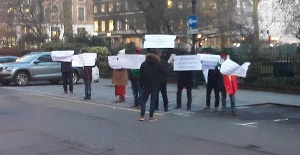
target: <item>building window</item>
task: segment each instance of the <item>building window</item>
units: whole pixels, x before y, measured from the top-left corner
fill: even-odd
[[[99,28],[98,21],[94,21],[94,31],[97,32],[99,31]]]
[[[84,0],[78,0],[78,2],[84,2]]]
[[[125,9],[126,11],[129,10],[128,2],[126,0],[125,2]]]
[[[109,5],[109,12],[113,12],[113,4],[111,2]]]
[[[8,13],[10,13],[14,10],[13,9],[11,6],[8,10]]]
[[[126,31],[130,29],[129,26],[128,22],[129,23],[128,19],[127,18],[125,21],[125,24],[126,22],[125,29]]]
[[[167,3],[169,9],[171,9],[173,6],[173,0],[168,0]]]
[[[116,29],[117,31],[121,30],[121,23],[118,19],[116,22]]]
[[[78,21],[80,22],[85,21],[85,8],[83,7],[78,7]]]
[[[54,5],[56,6],[52,6],[51,9],[51,20],[54,21],[58,21],[58,13],[59,11],[58,6]]]
[[[98,13],[98,7],[96,6],[93,7],[94,10],[93,10],[95,14]]]
[[[101,24],[101,31],[104,32],[105,32],[105,21],[102,21]]]
[[[178,9],[183,9],[183,2],[178,2]]]
[[[136,37],[135,40],[135,46],[138,47],[140,46],[140,38]]]
[[[101,12],[105,12],[105,4],[102,4],[101,7]]]
[[[116,4],[116,11],[121,11],[121,4],[122,3],[118,2]]]
[[[114,29],[114,21],[113,20],[109,20],[109,31],[113,31]]]
[[[131,42],[131,38],[128,37],[125,39],[127,44],[129,44]]]
[[[58,40],[60,35],[60,31],[59,27],[51,27],[51,39],[54,40]]]

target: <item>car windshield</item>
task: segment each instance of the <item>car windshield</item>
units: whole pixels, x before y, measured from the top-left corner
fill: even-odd
[[[25,55],[18,59],[18,62],[31,62],[38,57],[36,56],[38,55],[32,54],[27,54],[29,55]]]

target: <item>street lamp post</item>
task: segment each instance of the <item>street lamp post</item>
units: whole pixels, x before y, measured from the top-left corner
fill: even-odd
[[[196,40],[197,34],[192,34],[192,44],[191,53],[195,54],[196,53],[196,49],[195,44],[196,46]],[[195,8],[196,0],[193,0],[191,1],[192,5],[192,14],[195,15]]]

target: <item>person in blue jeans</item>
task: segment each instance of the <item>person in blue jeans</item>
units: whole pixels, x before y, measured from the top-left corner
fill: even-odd
[[[149,96],[151,96],[151,100],[149,113],[149,120],[152,121],[158,120],[154,117],[155,103],[157,97],[158,87],[159,82],[157,79],[160,73],[160,69],[158,64],[160,60],[156,50],[151,50],[146,56],[146,57],[145,61],[141,64],[139,76],[139,83],[143,91],[141,103],[141,110],[140,117],[137,119],[140,121],[144,121],[144,117],[146,108],[146,103],[148,100]]]
[[[129,73],[130,77],[131,84],[134,100],[134,104],[130,107],[134,107],[136,108],[140,107],[140,103],[142,94],[142,90],[139,84],[139,69],[133,69],[131,70],[130,71],[130,75]]]
[[[91,89],[92,77],[92,67],[94,66],[83,66],[82,71],[82,76],[85,86],[85,95],[84,99],[89,100],[91,99],[91,91],[92,87]],[[88,51],[84,49],[83,49],[79,52],[82,53],[87,53]]]

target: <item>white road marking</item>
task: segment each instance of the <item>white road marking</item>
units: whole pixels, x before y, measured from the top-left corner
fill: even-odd
[[[44,97],[52,97],[57,99],[66,100],[73,101],[79,103],[83,103],[93,105],[104,107],[115,109],[123,110],[132,111],[138,112],[141,110],[137,109],[133,109],[128,107],[124,107],[116,106],[107,104],[103,103],[105,104],[91,102],[79,100],[79,99],[66,98],[59,96],[54,96],[42,94],[36,94],[28,92],[24,92],[31,95],[32,95]],[[161,113],[155,113],[155,115],[163,116],[165,114]],[[146,113],[149,113],[147,110]]]
[[[284,118],[286,119],[275,119],[274,122],[284,121],[288,121],[288,118]]]
[[[257,122],[252,122],[250,123],[233,123],[233,124],[242,126],[251,127],[258,127],[253,124],[257,124]]]
[[[238,109],[245,109],[250,107],[248,106],[243,106],[239,107],[235,107]]]

